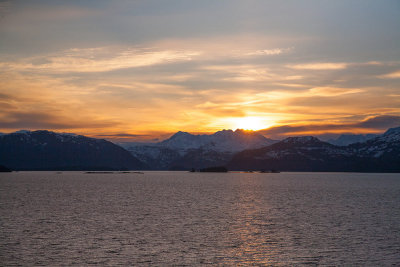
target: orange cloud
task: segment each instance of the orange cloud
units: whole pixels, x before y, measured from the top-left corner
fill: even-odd
[[[315,70],[334,70],[343,69],[347,68],[348,64],[349,63],[338,63],[326,62],[324,63],[313,63],[301,64],[287,65],[287,67],[294,69]]]
[[[365,90],[349,88],[341,88],[323,87],[314,87],[316,88],[312,88],[309,90],[310,94],[322,96],[328,96],[326,97],[332,96],[336,96],[350,94],[360,93],[365,91]]]
[[[391,127],[400,127],[400,116],[383,115],[379,116],[368,117],[361,121],[351,122],[336,122],[332,123],[326,122],[300,123],[288,125],[276,126],[268,128],[269,129],[260,130],[259,133],[272,138],[283,138],[288,136],[305,135],[314,135],[328,133],[350,133],[348,132],[357,133],[381,133]]]
[[[379,78],[388,79],[399,79],[400,77],[400,70],[393,72],[383,75],[380,75]]]

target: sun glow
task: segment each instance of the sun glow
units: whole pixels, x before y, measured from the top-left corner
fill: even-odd
[[[232,127],[233,129],[254,130],[259,130],[264,129],[270,127],[273,123],[268,119],[262,117],[248,116],[250,117],[246,117],[232,118],[231,123],[232,121]]]

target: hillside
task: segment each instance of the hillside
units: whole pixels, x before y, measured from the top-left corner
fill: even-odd
[[[0,137],[0,165],[3,165],[14,170],[121,170],[142,169],[147,167],[141,162],[127,151],[120,147],[106,140],[90,138],[83,136],[67,134],[61,134],[48,131],[29,131],[2,135]]]

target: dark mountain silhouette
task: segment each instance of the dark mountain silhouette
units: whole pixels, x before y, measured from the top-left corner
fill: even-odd
[[[143,169],[147,167],[127,151],[120,147],[106,140],[90,138],[83,136],[68,134],[61,134],[48,131],[24,131],[0,136],[0,164],[15,170],[122,170]]]
[[[316,138],[311,137],[291,137],[284,140],[273,145],[259,149],[253,150],[247,150],[237,153],[228,164],[228,168],[234,170],[266,170],[274,169],[284,171],[335,171],[348,156],[345,150],[339,147],[323,142]]]
[[[369,140],[344,146],[338,146],[324,142],[312,136],[300,137],[290,137],[278,142],[264,138],[256,133],[241,131],[221,131],[211,135],[192,135],[181,131],[165,141],[152,145],[147,144],[142,146],[128,147],[131,153],[109,141],[70,134],[63,134],[46,131],[22,131],[10,134],[0,135],[0,164],[14,170],[127,170],[138,169],[179,170],[201,169],[213,166],[227,166],[229,170],[268,170],[291,171],[343,171],[366,172],[400,172],[400,127],[390,129],[385,133]]]
[[[128,150],[133,156],[139,159],[143,162],[153,170],[166,170],[170,169],[181,156],[178,151],[170,148],[152,145],[136,145],[132,146],[124,146],[124,148]],[[176,169],[181,169],[180,167]]]
[[[228,164],[228,168],[234,170],[250,170],[273,169],[284,171],[340,171],[375,172],[400,172],[400,126],[399,128],[389,129],[386,133],[382,135],[362,143],[358,143],[347,146],[337,146],[321,141],[314,137],[291,137],[270,146],[259,149],[247,150],[237,153]]]
[[[191,168],[200,169],[207,167],[214,166],[219,166],[225,164],[232,158],[233,154],[229,152],[220,152],[212,150],[202,149],[193,149],[187,151],[184,155],[176,159],[170,163],[170,167],[167,169],[174,170],[190,170]]]

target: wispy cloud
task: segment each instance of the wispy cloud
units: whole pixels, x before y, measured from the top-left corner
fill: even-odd
[[[367,132],[372,133],[380,133],[386,130],[391,127],[400,127],[400,116],[386,115],[382,115],[380,116],[374,116],[368,117],[360,121],[349,123],[338,122],[334,123],[319,122],[309,123],[307,125],[301,124],[297,124],[277,126],[268,128],[269,129],[260,130],[259,133],[274,138],[283,138],[288,136],[303,135],[314,135],[330,133],[363,133]]]
[[[252,58],[266,56],[279,55],[291,51],[291,48],[258,49],[258,46],[253,48],[243,47],[237,44],[229,44],[227,42],[225,47],[220,44],[216,48],[212,41],[208,43],[203,41],[199,44],[191,46],[189,41],[174,41],[174,42],[147,44],[147,48],[133,47],[122,47],[112,46],[108,47],[80,48],[76,48],[70,49],[56,53],[26,58],[16,58],[12,60],[3,60],[0,63],[0,69],[7,71],[30,71],[50,73],[63,73],[68,72],[81,73],[104,72],[130,68],[134,68],[196,60],[200,62],[241,58]]]
[[[367,67],[370,74],[391,70],[398,65],[389,66],[383,63],[341,63],[347,71],[311,71],[315,63],[302,63],[302,68],[290,68],[299,64],[292,63],[288,53],[294,53],[293,49],[279,48],[263,49],[264,43],[246,47],[239,43],[219,43],[216,48],[213,43],[186,41],[179,42],[175,40],[169,44],[160,42],[141,47],[113,46],[68,49],[58,53],[44,54],[40,56],[10,60],[5,57],[0,66],[4,72],[0,75],[1,92],[6,98],[11,96],[12,101],[6,100],[0,120],[5,122],[0,129],[14,129],[24,123],[33,127],[46,126],[50,129],[82,129],[85,119],[94,123],[88,123],[85,131],[100,137],[99,126],[106,138],[135,139],[151,139],[149,132],[172,132],[178,130],[208,132],[231,127],[233,121],[247,117],[264,118],[265,125],[280,124],[289,119],[300,122],[311,121],[322,117],[333,118],[350,114],[380,113],[398,114],[400,110],[395,98],[378,98],[380,87],[361,85],[350,81],[359,81]],[[336,69],[330,65],[338,63],[319,63],[318,68]],[[84,115],[78,121],[75,117],[76,111]],[[279,56],[286,57],[285,65],[280,63]],[[395,90],[386,89],[385,94],[396,94]],[[54,114],[52,118],[39,115],[47,113]],[[121,133],[133,136],[113,136]],[[37,114],[30,118],[29,113]]]
[[[381,75],[380,74],[379,78],[388,79],[400,79],[400,70],[393,72],[387,74]]]
[[[336,70],[343,69],[347,68],[348,64],[349,63],[341,63],[325,62],[321,62],[319,63],[309,63],[301,64],[287,65],[288,68],[303,70],[301,69],[308,70]]]
[[[94,48],[89,49],[72,49],[65,51],[59,55],[48,55],[39,57],[27,58],[20,60],[0,63],[0,68],[10,71],[37,71],[58,73],[67,72],[104,72],[127,68],[133,68],[190,60],[194,57],[199,55],[199,52],[191,51],[155,50],[132,49]]]
[[[293,1],[293,9],[278,1],[252,1],[248,3],[240,0],[220,1],[117,1],[98,0],[95,5],[82,1],[63,1],[37,0],[34,5],[28,1],[0,1],[0,117],[1,131],[23,126],[59,128],[66,131],[68,127],[80,133],[104,135],[127,134],[126,138],[139,138],[143,135],[181,130],[196,132],[210,132],[229,127],[228,121],[250,117],[264,118],[267,124],[311,124],[318,120],[331,124],[343,124],[351,116],[400,115],[399,84],[400,61],[395,61],[400,49],[394,45],[397,40],[399,11],[394,3],[347,6],[339,24],[334,10],[341,10],[344,4],[333,1],[323,5]],[[284,11],[288,16],[279,16]]]
[[[116,121],[107,121],[103,119],[95,119],[95,118],[86,116],[86,118],[82,117],[78,119],[73,119],[73,117],[66,117],[60,114],[51,114],[46,111],[40,112],[31,111],[27,112],[14,111],[12,112],[8,112],[5,117],[0,114],[0,128],[5,129],[20,129],[24,128],[35,129],[74,129],[97,128],[104,128],[117,125]]]
[[[366,90],[351,88],[341,88],[323,87],[314,87],[316,88],[312,88],[308,91],[311,95],[326,96],[328,97],[335,96],[350,94],[360,93],[365,91]]]
[[[273,49],[269,49],[257,50],[244,53],[239,54],[241,55],[250,56],[263,56],[267,55],[268,56],[273,55],[277,55],[281,54],[286,53],[292,50],[292,48],[277,48]]]

